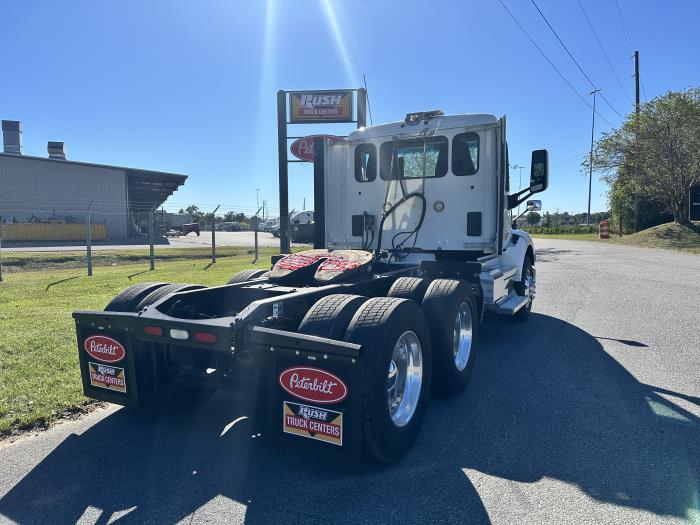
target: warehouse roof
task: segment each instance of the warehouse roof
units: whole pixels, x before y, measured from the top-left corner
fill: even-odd
[[[50,158],[12,154],[0,152],[0,158],[5,158],[35,160],[62,165],[75,165],[124,171],[127,178],[129,201],[133,204],[138,204],[158,207],[187,180],[187,175],[149,170],[137,169],[120,166]]]

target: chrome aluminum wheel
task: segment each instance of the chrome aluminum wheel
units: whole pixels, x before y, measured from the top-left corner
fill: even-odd
[[[422,350],[419,338],[413,331],[406,331],[398,339],[394,348],[389,366],[387,382],[387,394],[389,413],[394,424],[398,427],[403,427],[411,421],[418,404],[421,390],[423,373]]]
[[[523,295],[529,298],[530,305],[534,300],[536,292],[536,281],[531,268],[528,268],[524,279],[524,293]]]
[[[471,310],[468,303],[462,302],[458,308],[454,323],[453,340],[453,349],[455,365],[459,371],[463,371],[467,365],[471,351],[473,334]]]

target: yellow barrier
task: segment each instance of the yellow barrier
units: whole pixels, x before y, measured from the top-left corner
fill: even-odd
[[[81,224],[40,224],[42,223],[16,224],[0,224],[0,238],[4,241],[22,241],[85,240],[85,225]],[[106,226],[103,224],[93,224],[91,227],[91,234],[92,240],[107,240]]]

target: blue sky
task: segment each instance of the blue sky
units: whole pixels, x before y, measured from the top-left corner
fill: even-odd
[[[24,153],[45,156],[47,140],[65,140],[70,159],[185,173],[191,178],[170,200],[176,206],[189,203],[248,210],[256,205],[256,190],[277,209],[276,90],[359,87],[366,73],[374,123],[401,120],[406,112],[440,108],[447,113],[484,112],[507,115],[511,163],[529,166],[530,150],[544,147],[550,150],[550,189],[541,196],[546,210],[585,211],[588,179],[580,174],[579,161],[589,148],[591,112],[536,50],[497,0],[447,1],[262,0],[245,2],[204,0],[48,1],[3,2],[3,57],[0,87],[0,117],[24,122]],[[665,92],[700,85],[698,62],[700,3],[694,0],[651,1],[618,0],[633,46],[640,51],[644,101]],[[615,0],[581,0],[627,95],[622,89],[597,44],[577,0],[535,0],[588,76],[622,115],[632,110],[634,86],[630,46],[623,33]],[[589,99],[590,85],[556,40],[529,0],[502,0],[584,99]],[[312,207],[312,168],[308,165],[290,166],[290,208]],[[598,108],[609,123],[598,117],[596,135],[622,120],[599,98]],[[289,129],[292,134],[348,132],[352,126],[304,126]],[[594,179],[592,210],[606,210],[605,187]]]

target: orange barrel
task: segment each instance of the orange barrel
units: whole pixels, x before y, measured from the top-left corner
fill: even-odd
[[[609,239],[610,237],[610,230],[609,221],[605,220],[604,220],[599,223],[599,238],[602,239]]]

